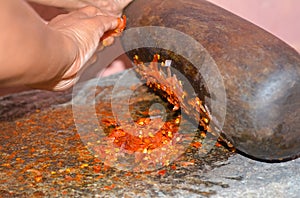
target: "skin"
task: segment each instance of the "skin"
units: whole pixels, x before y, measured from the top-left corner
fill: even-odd
[[[72,10],[80,8],[87,6],[93,6],[99,8],[103,14],[110,16],[113,16],[120,17],[122,13],[123,8],[125,8],[128,4],[132,2],[134,0],[27,0],[30,2],[38,3],[44,5],[57,7]]]
[[[77,79],[76,75],[86,66],[93,62],[93,56],[99,47],[99,43],[100,39],[106,31],[115,29],[118,24],[116,16],[106,16],[105,12],[93,6],[89,6],[77,9],[66,14],[59,15],[46,23],[25,1],[19,0],[13,1],[1,1],[0,12],[0,25],[4,31],[0,31],[0,85],[3,87],[25,85],[35,88],[54,90],[64,90],[69,88],[75,83]],[[68,1],[47,1],[53,3],[64,2],[64,6],[69,9],[73,1]],[[76,1],[75,9],[84,5],[79,3],[84,1]],[[41,0],[40,3],[46,3],[46,0]],[[66,2],[71,4],[65,5]]]

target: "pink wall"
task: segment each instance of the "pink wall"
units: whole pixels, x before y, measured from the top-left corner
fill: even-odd
[[[267,30],[283,40],[295,48],[300,52],[300,0],[208,0],[254,23]]]

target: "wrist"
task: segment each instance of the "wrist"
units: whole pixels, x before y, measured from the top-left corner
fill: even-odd
[[[80,58],[78,46],[77,46],[75,41],[72,38],[65,34],[60,32],[57,32],[59,37],[61,37],[61,44],[63,47],[62,56],[63,54],[64,63],[60,66],[62,66],[61,70],[59,72],[52,81],[55,82],[55,85],[51,87],[51,90],[58,91],[65,90],[69,88],[73,85],[75,84],[78,79],[76,76],[78,71],[79,71],[82,63],[81,62],[81,58]]]
[[[64,59],[64,61],[62,65],[62,67],[58,75],[59,78],[60,76],[60,79],[66,79],[71,77],[76,73],[72,73],[71,74],[70,69],[74,67],[79,68],[80,66],[79,50],[78,47],[73,39],[67,35],[64,34],[60,32],[58,32],[58,36],[61,37],[61,45],[63,50],[61,50],[62,54],[62,57],[60,58]]]
[[[73,9],[77,9],[83,7],[88,5],[86,3],[79,0],[51,0],[53,1],[45,0],[26,0],[29,2],[40,4],[42,5],[55,7],[62,8]]]
[[[43,71],[39,72],[39,75],[34,77],[32,80],[32,83],[28,84],[30,87],[44,89],[48,89],[52,90],[57,84],[65,78],[70,77],[65,75],[68,70],[74,65],[77,59],[77,48],[74,42],[69,38],[60,32],[49,27],[48,27],[45,33],[44,41],[44,45],[42,50],[45,52],[37,52],[46,56],[47,57],[41,57],[45,62],[43,63],[47,65]]]

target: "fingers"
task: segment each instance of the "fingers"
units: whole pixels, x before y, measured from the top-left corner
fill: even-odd
[[[69,45],[72,46],[77,53],[77,55],[73,63],[71,63],[69,67],[63,74],[60,82],[52,89],[57,91],[60,90],[64,90],[74,85],[77,81],[77,74],[84,69],[87,65],[93,64],[91,63],[94,62],[93,56],[99,47],[107,46],[111,45],[114,41],[114,37],[109,37],[99,44],[100,39],[106,31],[117,29],[118,25],[118,18],[110,16],[103,16],[101,12],[97,8],[90,6],[86,7],[78,10],[65,15],[62,15],[50,21],[48,25],[54,30],[55,30],[64,36],[67,41],[73,44]]]
[[[68,89],[75,85],[79,80],[80,78],[80,74],[77,73],[84,70],[85,68],[93,64],[97,61],[97,54],[94,54],[80,70],[81,71],[78,71],[71,77],[70,78],[61,80],[61,81],[52,88],[53,91],[63,91]]]
[[[115,0],[115,1],[120,3],[120,7],[123,9],[124,8],[132,2],[134,0]]]
[[[133,3],[133,0],[114,0],[116,5],[115,4],[115,8],[111,10],[112,15],[114,13],[115,16],[121,17],[122,13],[123,13],[123,9],[128,6],[132,1]]]
[[[98,9],[92,6],[88,6],[73,12],[73,16],[75,20],[86,20],[81,22],[86,23],[84,28],[92,28],[96,32],[98,31],[100,35],[99,34],[100,38],[104,32],[117,28],[118,24],[118,19],[117,17],[109,16],[104,16],[102,12]],[[79,23],[82,21],[76,21]]]
[[[83,8],[82,8],[77,11],[78,12],[84,15],[86,16],[84,17],[93,17],[97,15],[100,15],[101,14],[100,10],[95,7],[91,6],[87,6]]]
[[[114,42],[114,38],[115,37],[111,36],[107,38],[102,41],[102,45],[105,47],[112,45]]]
[[[77,82],[79,78],[77,77],[74,78],[60,81],[57,85],[54,85],[56,86],[51,89],[54,91],[62,91],[66,90],[70,88]]]
[[[77,54],[73,63],[70,64],[68,69],[64,71],[62,75],[61,80],[53,90],[62,90],[67,88],[73,85],[76,81],[76,79],[73,79],[79,71],[83,69],[84,65],[92,63],[91,59],[93,55],[96,51],[99,44],[100,39],[106,31],[115,29],[118,25],[118,21],[116,17],[100,16],[101,12],[96,8],[89,6],[65,15],[62,15],[50,21],[49,25],[53,30],[62,35],[69,44]]]
[[[118,19],[116,17],[106,16],[98,15],[94,17],[94,19],[96,23],[97,27],[99,27],[101,31],[101,34],[99,39],[101,38],[104,33],[110,30],[113,30],[117,28],[118,26]]]
[[[106,15],[120,17],[124,8],[134,0],[83,0],[87,3],[86,4],[94,6],[98,8]]]

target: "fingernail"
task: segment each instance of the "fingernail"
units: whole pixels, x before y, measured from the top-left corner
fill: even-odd
[[[102,43],[104,47],[106,47],[112,45],[114,42],[114,38],[112,37],[107,37],[109,38],[104,39]]]
[[[116,27],[119,25],[119,19],[115,19],[117,20],[114,20],[113,26]]]
[[[76,77],[71,79],[65,80],[60,81],[54,88],[51,89],[54,91],[63,91],[68,89],[72,87],[79,79],[80,78],[76,76]]]

